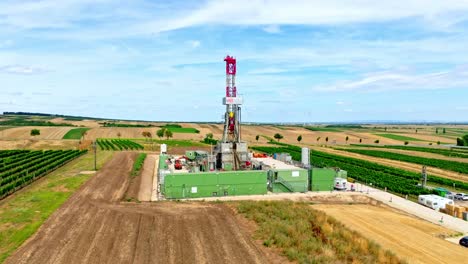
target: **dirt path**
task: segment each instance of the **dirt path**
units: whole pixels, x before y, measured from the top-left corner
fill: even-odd
[[[366,205],[328,205],[313,205],[313,208],[321,210],[339,220],[348,227],[359,232],[371,240],[375,241],[383,247],[390,250],[406,260],[410,263],[461,263],[466,259],[467,253],[466,249],[437,237],[438,235],[443,234],[450,233],[450,231],[442,227],[423,221],[417,221],[413,218],[386,207]]]
[[[151,201],[151,198],[153,186],[153,179],[155,175],[156,170],[155,165],[156,167],[156,161],[158,157],[158,155],[148,155],[145,160],[141,174],[141,179],[139,192],[138,196],[138,200],[141,201]]]
[[[135,153],[120,152],[109,162],[44,223],[35,235],[22,245],[5,263],[156,263],[268,263],[272,262],[237,223],[233,214],[227,207],[217,204],[195,203],[177,203],[163,202],[150,204],[146,203],[119,203],[128,185],[128,175],[136,157]]]
[[[311,148],[316,150],[348,157],[356,158],[368,161],[377,163],[383,165],[390,166],[403,169],[414,172],[420,173],[422,165],[405,162],[386,159],[373,157],[344,151],[337,150],[330,148],[313,147]],[[459,173],[440,169],[428,166],[427,169],[427,173],[431,175],[457,180],[468,182],[468,175],[463,174]]]

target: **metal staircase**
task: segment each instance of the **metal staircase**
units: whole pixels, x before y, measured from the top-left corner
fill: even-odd
[[[293,186],[289,183],[285,181],[280,177],[278,177],[275,181],[275,183],[278,183],[282,185],[288,190],[291,192],[294,192],[294,190]]]

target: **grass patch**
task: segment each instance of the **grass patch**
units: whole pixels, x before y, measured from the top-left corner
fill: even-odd
[[[185,140],[154,140],[153,142],[160,144],[167,144],[168,146],[177,147],[205,147],[210,145],[195,141]]]
[[[303,127],[306,129],[311,131],[326,132],[343,132],[343,130],[341,129],[336,128],[332,127]]]
[[[85,132],[89,130],[91,128],[75,128],[70,130],[63,136],[62,140],[63,139],[81,139],[81,138]]]
[[[21,116],[15,116],[12,118],[7,119],[9,120],[0,121],[0,126],[74,126],[73,124],[67,123],[54,123],[49,121],[39,120],[31,120],[27,117]]]
[[[264,246],[277,248],[291,261],[296,261],[300,263],[404,263],[399,259],[392,253],[383,249],[377,244],[365,238],[360,234],[345,227],[342,223],[320,211],[313,209],[306,203],[296,203],[289,201],[244,201],[237,203],[237,211],[257,224],[258,228],[254,238],[262,240]]]
[[[80,174],[81,171],[94,169],[94,154],[88,153],[47,175],[40,180],[35,182],[14,194],[0,201],[0,264],[38,229],[46,219],[70,197],[73,193],[78,188],[92,176]],[[103,152],[98,155],[97,163],[99,168],[112,157],[113,152]]]
[[[140,172],[143,165],[145,158],[146,160],[147,154],[145,153],[140,153],[134,163],[133,166],[131,173],[131,177],[133,177],[137,176]]]
[[[377,134],[375,135],[379,136],[395,140],[404,141],[426,141],[424,140],[423,140],[411,137],[399,135],[393,134]]]

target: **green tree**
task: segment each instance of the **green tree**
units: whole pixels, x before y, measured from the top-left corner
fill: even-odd
[[[31,136],[35,136],[40,135],[40,130],[38,129],[32,129],[30,133]]]
[[[349,136],[346,136],[345,141],[346,139],[346,145],[349,139]]]
[[[437,141],[437,145],[440,145],[441,142],[439,141]]]
[[[374,143],[379,144],[380,141],[378,139],[374,141]]]
[[[322,138],[321,137],[317,137],[316,141],[317,139],[317,142],[320,142],[318,141]]]
[[[118,131],[117,136],[120,140],[121,135],[120,131],[119,133]]]
[[[408,145],[409,143],[410,142],[406,141],[405,140],[404,145]]]
[[[328,142],[329,138],[327,136],[325,140],[328,144]]]
[[[436,128],[436,134],[438,134],[438,128]]]
[[[259,135],[256,135],[255,140],[256,138],[257,143],[260,137]]]
[[[278,142],[282,139],[284,138],[281,134],[277,133],[274,135],[275,140],[276,138]]]
[[[418,129],[415,129],[415,133],[418,133]]]
[[[387,131],[387,127],[385,127],[385,133]]]
[[[168,139],[173,137],[173,134],[171,130],[167,129],[166,128],[164,135],[165,133],[165,137],[167,138],[168,141]]]
[[[166,129],[165,128],[162,128],[156,131],[156,135],[161,139],[163,136],[164,138],[165,132]]]
[[[447,133],[446,132],[446,129],[444,127],[443,129],[443,134]]]
[[[212,139],[213,139],[213,133],[210,133],[206,134],[205,138]]]
[[[297,141],[300,142],[301,142],[302,138],[302,135],[300,135],[297,137]]]
[[[457,138],[457,146],[465,146],[465,143],[463,139],[461,138]]]
[[[362,139],[363,138],[359,139],[359,143],[362,143]]]

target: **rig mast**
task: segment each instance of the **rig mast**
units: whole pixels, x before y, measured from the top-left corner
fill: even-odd
[[[216,169],[231,170],[238,170],[245,169],[249,163],[247,143],[241,141],[241,106],[243,102],[242,97],[238,96],[235,77],[237,68],[235,57],[227,55],[224,60],[226,63],[226,93],[224,98],[223,96],[223,103],[226,107],[226,111],[224,115],[224,129],[222,138],[215,148]]]

